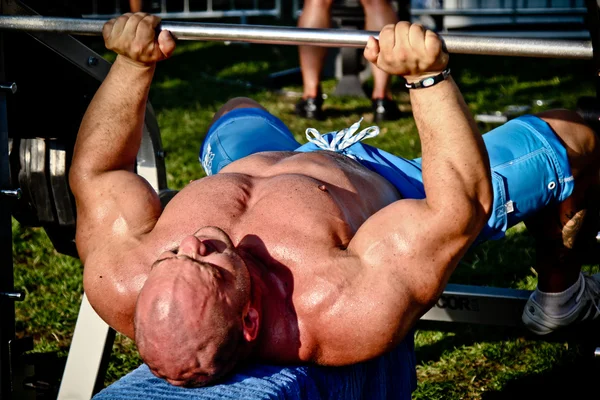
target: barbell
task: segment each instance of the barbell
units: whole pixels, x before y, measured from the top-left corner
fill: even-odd
[[[158,29],[168,30],[179,40],[228,41],[269,44],[294,45],[311,45],[325,47],[349,47],[364,48],[370,36],[377,37],[379,32],[341,29],[320,29],[259,25],[162,21]],[[591,41],[541,39],[475,36],[444,34],[442,38],[448,51],[457,54],[466,54],[574,59],[593,59],[593,50]],[[0,30],[11,30],[35,32],[50,32],[75,35],[100,36],[104,25],[107,20],[87,18],[72,18],[37,16],[7,16],[0,16]]]

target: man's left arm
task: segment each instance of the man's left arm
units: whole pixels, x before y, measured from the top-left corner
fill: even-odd
[[[320,347],[315,358],[320,362],[330,364],[352,363],[374,357],[394,347],[410,330],[421,316],[435,303],[461,258],[475,239],[489,217],[493,200],[488,156],[481,136],[458,87],[450,76],[431,87],[411,90],[411,102],[422,145],[422,171],[426,198],[399,200],[378,211],[362,225],[348,245],[344,268],[347,273],[345,281],[337,285],[340,289],[334,306],[320,313],[320,320],[327,329],[317,329]],[[371,38],[364,55],[387,72],[399,75],[412,82],[439,74],[447,67],[448,57],[438,36],[419,25],[403,22],[383,28],[378,42]]]

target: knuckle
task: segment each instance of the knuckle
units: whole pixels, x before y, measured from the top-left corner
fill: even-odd
[[[395,31],[387,29],[389,30],[382,30],[379,36],[380,43],[385,43],[390,40],[393,36],[394,35],[393,32]]]
[[[134,14],[129,18],[130,20],[136,22],[134,23],[139,23],[143,18],[143,16],[138,13]]]
[[[152,29],[153,27],[152,23],[150,18],[145,17],[141,19],[140,18],[139,25],[141,26],[148,29]]]
[[[151,24],[154,25],[158,25],[162,20],[162,18],[154,15],[148,15],[148,18]]]
[[[396,24],[396,31],[400,32],[407,31],[410,27],[411,24],[407,21],[401,21]]]
[[[417,31],[423,31],[425,30],[423,26],[419,23],[415,23],[411,25],[411,29]]]
[[[143,54],[144,50],[144,46],[138,42],[136,41],[137,42],[133,42],[130,46],[130,52],[134,55],[139,55]]]
[[[385,37],[389,37],[394,35],[394,29],[395,31],[394,25],[392,25],[391,24],[383,27],[380,33],[380,38]]]
[[[105,40],[108,39],[111,33],[112,29],[112,25],[108,25],[110,24],[108,23],[103,26],[102,33],[103,37]]]

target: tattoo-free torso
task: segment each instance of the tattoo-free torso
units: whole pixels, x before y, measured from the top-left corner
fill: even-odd
[[[377,211],[400,198],[396,189],[386,180],[347,157],[331,152],[320,151],[311,153],[278,152],[257,154],[232,163],[218,174],[192,182],[173,198],[163,212],[154,229],[127,258],[127,263],[140,271],[141,277],[161,252],[176,247],[183,237],[193,233],[203,226],[217,226],[226,231],[237,248],[261,261],[265,267],[263,279],[272,289],[264,307],[263,321],[259,340],[260,356],[271,361],[294,361],[310,359],[309,328],[336,299],[337,295],[356,272],[344,262],[346,247],[362,223]]]

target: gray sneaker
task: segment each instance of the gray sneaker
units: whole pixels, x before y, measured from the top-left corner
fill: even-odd
[[[580,291],[577,295],[575,307],[566,314],[559,316],[551,316],[547,314],[534,298],[533,292],[526,304],[522,315],[522,319],[526,327],[531,331],[539,335],[544,335],[552,332],[560,328],[565,327],[580,322],[594,320],[600,316],[600,273],[592,276],[582,275],[583,279]]]

